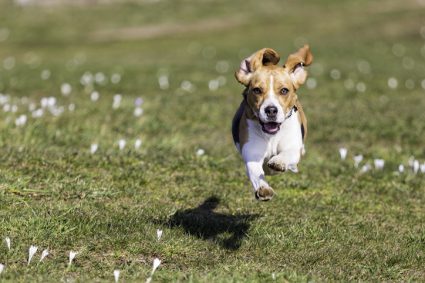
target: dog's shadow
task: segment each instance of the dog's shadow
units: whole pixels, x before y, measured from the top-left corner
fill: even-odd
[[[258,217],[258,215],[246,214],[237,214],[233,215],[214,212],[220,201],[218,197],[213,196],[208,198],[201,204],[195,208],[178,211],[167,220],[165,224],[172,228],[181,227],[189,234],[205,240],[212,240],[224,248],[230,250],[236,250],[240,248],[243,239],[247,234],[252,220]]]

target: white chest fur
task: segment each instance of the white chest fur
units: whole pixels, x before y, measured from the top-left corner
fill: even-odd
[[[301,127],[297,113],[293,113],[290,117],[285,120],[282,124],[279,132],[274,135],[270,135],[263,132],[259,123],[253,120],[247,120],[248,126],[248,140],[242,149],[242,155],[245,160],[258,159],[260,158],[266,161],[272,157],[284,152],[296,155],[290,158],[291,163],[298,163],[299,159],[299,155],[303,146]]]
[[[247,120],[248,128],[248,137],[247,141],[243,146],[241,152],[246,165],[247,173],[255,191],[262,187],[269,187],[265,179],[264,165],[272,163],[279,166],[280,171],[290,170],[297,173],[297,165],[300,159],[301,152],[303,148],[303,144],[300,121],[299,123],[298,113],[294,113],[282,123],[280,130],[276,135],[270,135],[263,132],[259,123],[253,120]]]

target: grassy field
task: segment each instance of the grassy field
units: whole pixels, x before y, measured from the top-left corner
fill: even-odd
[[[420,281],[425,278],[425,173],[413,173],[408,163],[412,156],[422,164],[425,160],[425,7],[417,0],[301,1],[209,1],[179,0],[175,1],[149,1],[94,5],[79,3],[70,6],[56,5],[51,1],[44,5],[19,6],[9,1],[0,1],[0,165],[0,263],[5,265],[0,282],[113,282],[113,270],[118,269],[124,282],[144,282],[150,275],[153,258],[163,261],[153,277],[153,282],[195,282]],[[242,86],[232,76],[242,59],[262,47],[273,47],[284,58],[305,42],[309,43],[315,57],[308,83],[298,93],[309,121],[307,154],[300,164],[300,173],[274,176],[268,179],[278,195],[269,203],[255,202],[242,162],[233,145],[230,130],[231,119],[241,99]],[[27,261],[29,245],[39,246],[30,266]],[[372,163],[378,158],[386,160],[384,170],[375,170]],[[358,169],[353,166],[353,155],[365,156]],[[342,146],[348,149],[347,160],[341,160],[338,151]],[[69,251],[79,252],[72,265],[68,266]],[[51,253],[43,262],[38,263],[43,248]],[[4,243],[4,237],[11,237],[11,250]],[[157,229],[163,229],[163,237],[157,241]],[[405,164],[405,173],[397,172],[400,164]],[[143,142],[139,149],[133,145],[139,138]],[[373,169],[361,173],[367,163]]]

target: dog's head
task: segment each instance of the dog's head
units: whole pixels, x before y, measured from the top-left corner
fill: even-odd
[[[254,115],[258,118],[264,132],[268,134],[276,134],[279,130],[281,125],[295,104],[297,98],[296,91],[305,81],[307,77],[307,73],[304,67],[310,65],[313,59],[309,46],[305,45],[296,52],[290,55],[283,66],[277,65],[280,59],[278,53],[272,49],[266,48],[260,50],[255,53],[241,62],[240,68],[235,75],[237,80],[246,87],[244,94],[248,104]]]

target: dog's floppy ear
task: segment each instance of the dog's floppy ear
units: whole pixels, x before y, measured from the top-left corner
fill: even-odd
[[[259,68],[263,66],[271,65],[275,65],[280,61],[280,57],[276,51],[272,49],[268,48],[263,48],[242,61],[239,69],[235,74],[236,79],[242,84],[246,86],[249,84],[252,74]]]
[[[289,55],[284,67],[289,73],[294,84],[295,88],[299,88],[305,81],[307,77],[307,73],[304,67],[310,65],[313,60],[313,56],[310,50],[309,45],[305,45],[295,53]]]

